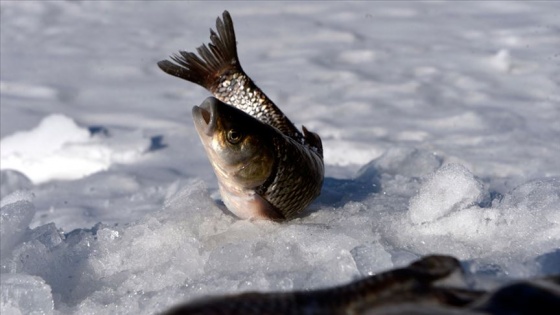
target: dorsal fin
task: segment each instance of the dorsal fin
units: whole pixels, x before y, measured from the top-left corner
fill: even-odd
[[[308,144],[313,148],[315,148],[320,157],[323,158],[323,152],[322,141],[320,137],[317,133],[309,131],[305,126],[302,126],[303,133],[305,141]]]

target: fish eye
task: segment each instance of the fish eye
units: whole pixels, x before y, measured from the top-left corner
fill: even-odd
[[[232,144],[236,144],[241,141],[242,137],[242,133],[234,129],[230,129],[227,133],[227,141]]]

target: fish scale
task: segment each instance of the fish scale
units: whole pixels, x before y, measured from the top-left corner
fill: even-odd
[[[240,109],[263,122],[276,128],[284,134],[302,144],[306,144],[303,134],[296,128],[276,106],[253,82],[249,77],[242,73],[234,72],[233,74],[220,76],[215,88],[212,91],[215,97],[224,102]]]
[[[281,174],[290,174],[290,176],[276,176],[264,194],[267,200],[268,200],[277,207],[283,209],[289,209],[286,215],[290,217],[296,214],[299,204],[308,204],[317,196],[309,193],[309,191],[316,191],[320,190],[321,182],[318,182],[313,175],[313,170],[318,170],[324,168],[321,162],[317,159],[307,150],[295,145],[288,147],[282,139],[275,139],[274,146],[279,149],[277,157],[282,161],[278,166],[277,172]],[[304,187],[307,189],[295,190],[278,189],[278,187],[291,186]],[[307,163],[311,163],[306,167],[301,167]]]

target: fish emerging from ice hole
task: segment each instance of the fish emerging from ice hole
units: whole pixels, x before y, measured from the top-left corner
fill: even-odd
[[[171,57],[171,61],[165,60],[158,62],[158,66],[166,73],[200,85],[210,91],[214,97],[209,97],[199,106],[195,106],[192,111],[195,126],[218,179],[220,192],[224,203],[229,210],[239,217],[245,219],[249,218],[279,220],[291,219],[308,206],[320,193],[324,177],[324,166],[321,140],[319,136],[303,127],[301,133],[282,112],[254,83],[244,72],[238,59],[233,22],[228,12],[224,11],[222,19],[218,18],[216,22],[216,31],[210,30],[210,43],[197,48],[198,56],[191,52],[182,51]]]

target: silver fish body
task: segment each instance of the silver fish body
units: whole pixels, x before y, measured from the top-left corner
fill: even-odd
[[[320,193],[324,175],[324,166],[322,154],[322,144],[319,136],[303,127],[301,133],[282,112],[254,83],[244,72],[238,60],[234,29],[230,14],[225,10],[222,21],[219,17],[216,23],[217,33],[211,30],[211,43],[197,48],[200,57],[193,53],[182,51],[171,58],[175,63],[165,60],[157,64],[166,73],[203,86],[213,94],[215,98],[210,97],[199,106],[193,107],[193,118],[199,135],[218,179],[222,198],[228,209],[241,218],[261,218],[279,220],[292,218],[309,205]]]

